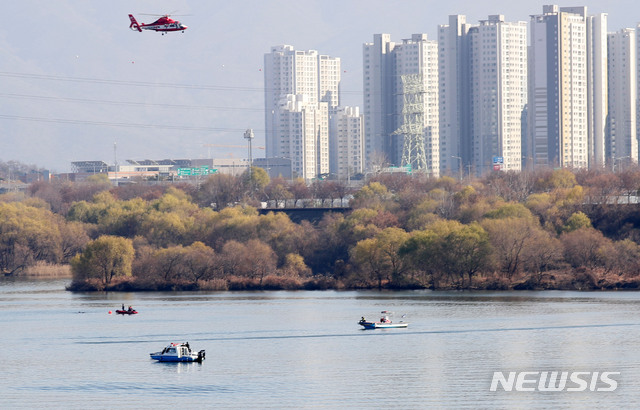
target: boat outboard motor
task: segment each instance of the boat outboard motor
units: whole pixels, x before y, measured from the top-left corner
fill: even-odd
[[[200,350],[198,353],[198,361],[201,361],[205,359],[205,350]]]

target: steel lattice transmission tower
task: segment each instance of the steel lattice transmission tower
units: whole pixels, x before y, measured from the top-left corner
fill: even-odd
[[[427,164],[425,148],[424,123],[425,119],[425,108],[424,103],[425,89],[422,75],[418,74],[409,74],[401,76],[403,92],[403,107],[402,111],[403,119],[403,124],[392,134],[404,136],[403,143],[402,166],[410,166],[413,171],[427,171]]]

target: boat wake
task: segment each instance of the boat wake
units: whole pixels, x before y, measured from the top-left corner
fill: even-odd
[[[640,323],[616,323],[612,324],[595,324],[573,325],[545,326],[517,327],[493,328],[465,329],[432,330],[416,331],[416,330],[397,332],[381,330],[376,332],[367,332],[366,329],[355,329],[353,333],[302,334],[258,335],[245,335],[208,337],[204,335],[197,337],[190,336],[189,339],[196,341],[227,341],[260,340],[296,339],[319,338],[360,337],[385,337],[398,336],[427,335],[452,334],[476,333],[493,332],[520,332],[544,330],[565,329],[578,329],[597,328],[620,327],[631,327],[640,326]],[[81,340],[74,342],[77,344],[131,344],[157,342],[157,339],[120,340]]]

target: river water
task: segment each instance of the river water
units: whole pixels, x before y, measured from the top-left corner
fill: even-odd
[[[0,408],[241,408],[501,408],[602,407],[640,408],[640,293],[624,292],[409,292],[345,291],[158,293],[73,293],[63,290],[68,281],[26,281],[4,279],[0,281],[0,333],[2,337],[0,383]],[[595,390],[550,392],[490,390],[494,372],[546,372],[612,372],[618,388],[609,392]],[[206,349],[206,360],[201,364],[169,364],[152,361],[148,354],[176,341],[188,341],[195,350]],[[363,330],[356,323],[362,315],[373,320],[383,310],[395,311],[395,319],[411,322],[407,329]],[[134,306],[140,313],[126,318],[114,313],[122,304]]]

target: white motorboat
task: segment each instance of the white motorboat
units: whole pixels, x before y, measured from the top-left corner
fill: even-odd
[[[160,352],[150,353],[151,359],[157,360],[163,362],[202,362],[205,358],[205,350],[201,350],[198,352],[192,351],[188,342],[184,343],[171,343]]]
[[[392,313],[387,311],[382,311],[382,316],[379,321],[367,321],[363,316],[358,323],[360,325],[365,329],[379,329],[400,328],[404,328],[408,327],[409,323],[402,321],[398,322],[394,322],[388,317]]]

